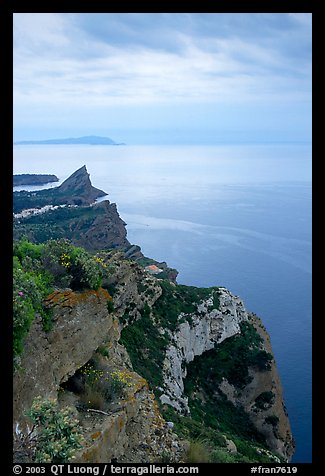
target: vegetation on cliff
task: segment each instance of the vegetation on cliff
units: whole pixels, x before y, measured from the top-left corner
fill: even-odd
[[[249,417],[242,407],[234,405],[221,392],[217,392],[218,384],[223,378],[227,378],[240,390],[250,381],[249,368],[256,366],[259,370],[267,370],[273,356],[261,348],[261,339],[251,324],[246,322],[241,324],[241,334],[227,339],[188,364],[185,382],[185,395],[189,397],[191,416],[183,416],[176,412],[173,407],[161,404],[161,410],[165,419],[175,423],[175,430],[180,437],[196,442],[196,452],[205,450],[209,462],[268,462],[276,460],[267,449],[263,435],[257,431]],[[197,293],[195,287],[175,286],[162,281],[160,284],[164,291],[151,310],[146,306],[141,318],[123,329],[120,341],[128,350],[134,369],[146,378],[158,398],[163,380],[162,371],[165,351],[171,339],[169,333],[159,333],[158,328],[162,323],[165,329],[175,330],[176,322],[175,317],[186,311],[188,319],[199,301],[208,297],[215,289],[199,289]],[[237,450],[233,455],[227,450],[225,436],[235,442]],[[165,299],[169,304],[165,313]],[[196,462],[203,460],[201,455]]]
[[[51,310],[45,307],[45,299],[56,287],[63,288],[68,287],[74,290],[89,289],[99,289],[103,279],[111,272],[100,255],[92,255],[82,248],[73,246],[67,239],[51,240],[42,244],[34,244],[25,239],[14,242],[13,251],[13,344],[14,358],[23,352],[23,340],[30,328],[32,322],[37,314],[41,317],[44,330],[49,330],[51,326]]]
[[[219,305],[218,296],[218,288],[199,288],[192,286],[176,285],[171,283],[167,280],[158,280],[159,285],[162,289],[162,293],[152,307],[145,305],[141,312],[141,319],[135,320],[130,320],[128,314],[122,315],[122,322],[129,324],[122,329],[120,343],[125,346],[130,356],[134,369],[146,379],[156,393],[160,393],[156,389],[161,386],[163,382],[163,378],[162,374],[164,355],[168,345],[171,341],[171,332],[175,331],[178,325],[186,320],[191,321],[192,315],[197,309],[197,305],[212,294],[213,298],[213,306],[217,309]],[[158,329],[162,329],[160,333]]]

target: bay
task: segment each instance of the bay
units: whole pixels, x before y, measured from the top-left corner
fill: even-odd
[[[109,201],[117,203],[119,213],[127,225],[129,242],[141,245],[144,254],[160,261],[167,261],[169,265],[179,270],[178,283],[199,286],[223,285],[244,300],[247,309],[259,315],[269,332],[283,387],[285,400],[296,444],[293,462],[311,462],[311,197],[311,146],[307,144],[224,144],[216,146],[14,146],[13,173],[54,173],[61,181],[50,185],[57,186],[78,168],[86,165],[94,186],[107,192]],[[27,189],[39,189],[42,187],[19,187]]]

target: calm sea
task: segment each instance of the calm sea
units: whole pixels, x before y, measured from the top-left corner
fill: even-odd
[[[269,332],[283,386],[286,405],[297,446],[293,462],[311,462],[311,146],[304,144],[241,145],[205,146],[14,146],[14,173],[54,173],[60,178],[60,183],[78,168],[86,164],[94,186],[107,192],[109,201],[117,203],[120,215],[126,223],[130,242],[140,245],[145,255],[167,263],[179,270],[178,283],[200,286],[223,285],[244,300],[247,309],[259,315]]]

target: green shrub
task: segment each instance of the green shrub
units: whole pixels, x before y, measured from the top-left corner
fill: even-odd
[[[234,454],[230,453],[224,449],[220,448],[216,448],[212,453],[211,458],[213,463],[234,463],[238,462],[238,460]]]
[[[112,299],[108,300],[107,301],[107,309],[109,313],[111,313],[115,311],[114,304]]]
[[[30,328],[31,324],[35,317],[36,313],[40,314],[44,322],[49,320],[49,312],[43,308],[43,299],[51,292],[50,281],[48,275],[40,273],[24,272],[21,268],[15,267],[13,271],[13,352],[15,357],[23,352],[23,340]]]
[[[102,345],[100,346],[99,346],[96,352],[105,357],[109,357],[109,351],[106,345]]]
[[[81,394],[80,399],[84,407],[94,409],[105,410],[108,403],[124,397],[126,389],[130,384],[131,377],[125,372],[117,370],[112,372],[104,368],[102,368],[92,359],[77,372],[83,376],[83,387],[80,393]]]
[[[33,260],[39,260],[41,256],[43,249],[43,245],[41,244],[35,244],[29,241],[25,238],[24,238],[18,242],[14,242],[13,253],[19,260],[22,263],[25,258],[28,257],[32,259]]]
[[[273,360],[273,359],[272,355],[264,350],[257,350],[251,359],[250,365],[255,366],[261,371],[267,371],[271,369],[271,364]]]
[[[59,409],[55,400],[51,399],[44,399],[37,397],[33,402],[31,409],[27,414],[35,426],[36,442],[35,463],[64,463],[69,462],[74,459],[75,452],[82,447],[83,438],[80,426],[74,416],[72,408]]]
[[[152,388],[162,385],[163,380],[162,375],[163,362],[164,358],[164,353],[168,343],[167,337],[159,333],[150,316],[150,308],[146,302],[141,313],[141,318],[124,328],[121,333],[120,343],[125,346],[129,354],[134,370],[146,379]],[[129,315],[127,314],[122,317],[125,322],[128,320]]]
[[[191,441],[188,449],[185,455],[184,462],[189,464],[190,463],[207,463],[211,462],[211,451],[206,442],[198,440],[194,441]]]
[[[70,271],[72,275],[71,287],[75,289],[84,288],[84,287],[97,290],[100,286],[102,281],[102,272],[99,264],[94,257],[90,255],[87,251],[81,248],[74,248],[70,256]]]
[[[196,312],[198,304],[212,295],[216,296],[217,292],[217,288],[200,288],[192,286],[178,285],[175,286],[165,279],[158,282],[162,289],[162,294],[155,303],[153,307],[153,312],[160,325],[174,331],[179,323],[178,317],[182,313],[186,315]],[[215,296],[214,301],[218,308],[219,304],[219,300]],[[186,320],[191,317],[186,316]]]
[[[255,402],[255,407],[264,410],[268,408],[272,405],[274,401],[275,395],[272,391],[265,391],[256,397]]]
[[[265,418],[265,423],[270,424],[274,427],[276,427],[277,426],[279,422],[279,418],[275,415],[270,415]]]
[[[70,256],[73,250],[73,246],[68,240],[64,239],[48,240],[44,245],[43,252],[41,257],[43,266],[52,276],[55,284],[61,287],[69,287],[71,282],[72,276],[70,272],[71,263]]]
[[[104,274],[108,275],[109,271],[103,258],[91,254],[81,247],[75,247],[69,240],[63,239],[48,240],[43,246],[43,250],[41,258],[43,266],[53,277],[55,284],[62,287],[70,287],[76,290],[84,288],[97,289],[101,286],[102,280]]]

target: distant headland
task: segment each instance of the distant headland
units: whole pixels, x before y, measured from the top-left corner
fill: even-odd
[[[106,137],[95,136],[86,136],[75,138],[48,139],[44,140],[31,140],[17,141],[13,143],[16,145],[47,145],[60,144],[67,145],[72,144],[95,145],[126,145],[123,143],[118,143],[111,139],[112,138]]]
[[[13,175],[13,186],[30,185],[41,185],[52,182],[56,182],[60,180],[59,179],[56,175],[50,174],[20,174],[18,175]]]

